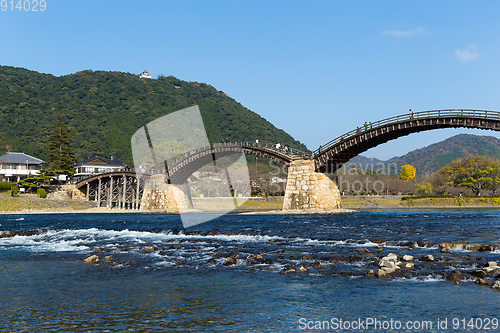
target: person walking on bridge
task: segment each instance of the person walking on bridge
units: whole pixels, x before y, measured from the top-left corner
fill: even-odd
[[[259,141],[257,138],[255,142],[256,142],[256,147],[259,147]]]
[[[412,119],[413,119],[413,112],[411,108],[409,111],[409,118]]]

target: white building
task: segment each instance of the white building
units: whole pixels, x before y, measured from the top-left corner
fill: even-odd
[[[74,170],[74,180],[78,181],[84,178],[97,174],[116,171],[122,170],[127,167],[122,161],[118,159],[110,158],[106,158],[95,156],[83,161],[73,164]]]
[[[150,74],[149,75],[148,71],[144,70],[140,75],[139,77],[142,79],[150,79],[152,78]]]
[[[0,156],[0,178],[6,181],[16,182],[23,178],[26,178],[38,174],[42,167],[45,162],[42,160],[26,154],[22,153],[8,152]]]

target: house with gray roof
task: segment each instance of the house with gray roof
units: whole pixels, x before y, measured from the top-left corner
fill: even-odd
[[[7,181],[16,182],[23,178],[27,178],[34,175],[38,174],[42,167],[45,162],[42,160],[24,153],[14,152],[8,152],[0,156],[0,177],[3,181]]]
[[[75,181],[97,174],[116,171],[122,170],[128,167],[120,160],[112,157],[110,158],[106,158],[100,157],[96,155],[83,161],[73,164],[74,170],[74,175],[73,177]]]

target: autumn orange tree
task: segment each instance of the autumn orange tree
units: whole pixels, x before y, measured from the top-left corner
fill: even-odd
[[[416,170],[415,167],[409,164],[406,164],[402,166],[400,172],[400,178],[405,181],[409,181],[409,180],[414,178],[416,174]]]
[[[454,186],[470,188],[475,195],[480,195],[482,190],[487,189],[491,189],[494,193],[499,185],[500,187],[500,165],[497,160],[481,156],[471,156],[463,159],[454,160],[439,170],[439,173],[447,175],[447,183]]]

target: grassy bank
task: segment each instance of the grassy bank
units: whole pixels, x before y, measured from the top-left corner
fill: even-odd
[[[417,196],[413,197],[393,196],[343,196],[342,199],[343,208],[352,209],[386,209],[409,208],[443,208],[488,207],[500,207],[500,197],[467,197],[461,196],[423,197]]]
[[[41,211],[54,212],[78,210],[86,209],[94,206],[93,203],[83,201],[71,200],[64,201],[43,199],[39,198],[26,198],[20,197],[16,198],[3,196],[0,199],[0,213],[18,212],[23,211],[27,212],[32,211]]]
[[[405,207],[401,199],[401,196],[342,196],[341,199],[343,208],[350,209],[362,209],[385,208],[390,209],[397,208],[401,208]]]
[[[410,207],[500,207],[500,197],[469,197],[457,196],[459,197],[439,198],[418,198],[418,197],[414,199],[410,197],[405,198],[402,201],[405,206]]]

